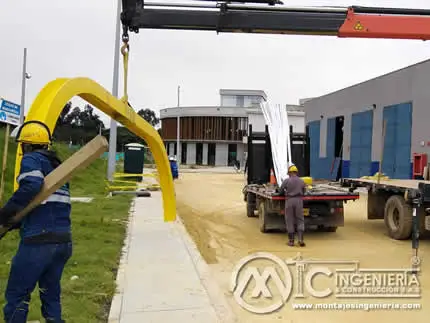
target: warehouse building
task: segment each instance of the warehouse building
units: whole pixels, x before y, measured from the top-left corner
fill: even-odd
[[[266,92],[259,90],[242,90],[220,89],[220,106],[177,107],[160,110],[161,128],[161,135],[166,146],[167,154],[176,155],[180,164],[197,165],[224,166],[231,166],[236,159],[243,166],[245,162],[247,147],[247,132],[249,124],[253,125],[254,131],[264,131],[265,121],[259,104],[267,99]],[[304,113],[302,107],[290,105],[286,107],[292,113],[291,118],[296,118],[293,128],[304,131],[305,125]],[[179,120],[180,141],[179,152],[177,148],[177,132],[178,116]]]
[[[430,59],[419,63],[326,95],[308,100],[304,104],[310,140],[310,162],[311,176],[315,178],[332,179],[343,177],[350,177],[355,178],[363,176],[374,175],[379,169],[380,160],[382,160],[382,172],[392,178],[409,179],[413,177],[412,164],[414,153],[428,154],[430,150],[430,133],[428,123],[430,119],[430,93],[428,86],[430,79]]]

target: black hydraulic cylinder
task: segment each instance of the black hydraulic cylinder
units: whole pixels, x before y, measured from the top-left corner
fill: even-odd
[[[413,207],[412,228],[413,226],[412,233],[412,248],[416,250],[418,249],[419,245],[419,215],[420,201],[416,198],[413,202]]]
[[[420,230],[419,226],[420,220],[420,208],[423,202],[424,191],[422,186],[420,184],[418,190],[412,190],[407,192],[407,196],[405,196],[408,200],[412,202],[412,247],[413,251],[412,264],[412,269],[414,274],[417,274],[418,270],[418,267],[420,263],[418,256],[419,242],[419,236]]]
[[[419,239],[419,216],[420,200],[418,199],[414,199],[413,202],[413,215],[412,222],[413,220],[412,239],[412,247],[413,251],[412,264],[412,273],[416,275],[418,271],[418,267],[420,262],[418,257]]]
[[[287,34],[291,33],[308,34],[337,35],[339,29],[346,19],[346,12],[334,12],[282,11],[276,10],[270,11],[258,10],[254,9],[244,10],[230,9],[225,12],[183,9],[144,7],[136,10],[130,9],[124,12],[122,19],[123,23],[127,25],[132,29],[167,29],[227,32],[266,33],[272,33]]]

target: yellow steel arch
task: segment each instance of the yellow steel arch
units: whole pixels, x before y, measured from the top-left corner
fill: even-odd
[[[146,141],[154,157],[159,175],[161,188],[163,197],[164,215],[164,221],[174,221],[176,218],[176,204],[173,180],[167,155],[164,145],[157,131],[147,122],[141,117],[126,103],[114,97],[100,85],[88,78],[59,78],[47,84],[38,95],[32,105],[26,118],[26,121],[33,120],[38,120],[45,123],[53,133],[56,123],[63,108],[70,99],[75,96],[79,96],[91,104],[116,120],[128,128],[132,132]],[[21,146],[19,145],[16,156],[15,173],[15,179],[18,176],[22,157]],[[18,187],[18,183],[15,180],[15,191]]]

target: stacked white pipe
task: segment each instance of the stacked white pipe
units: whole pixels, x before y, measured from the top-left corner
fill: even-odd
[[[281,185],[282,181],[288,178],[288,167],[293,164],[291,157],[290,137],[288,115],[286,106],[278,104],[274,105],[270,105],[267,101],[260,104],[268,129],[271,141],[271,145],[273,162],[274,171],[276,179],[278,185]]]

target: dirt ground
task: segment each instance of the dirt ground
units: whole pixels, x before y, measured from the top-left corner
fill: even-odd
[[[248,312],[237,304],[231,291],[230,283],[234,267],[241,258],[255,252],[269,252],[283,259],[294,258],[299,251],[304,259],[359,261],[361,268],[409,268],[412,254],[410,241],[393,241],[386,235],[384,223],[380,220],[366,220],[366,197],[364,196],[358,201],[345,204],[345,225],[335,233],[309,232],[306,236],[307,247],[303,248],[296,247],[292,248],[286,245],[286,233],[270,233],[264,234],[259,231],[258,218],[250,218],[246,216],[242,192],[245,179],[243,174],[230,174],[191,173],[181,174],[175,185],[178,205],[178,212],[186,227],[214,274],[214,278],[221,287],[228,299],[240,322],[248,323],[259,322],[329,323],[388,322],[429,322],[430,310],[425,301],[430,299],[430,277],[427,273],[430,267],[425,258],[430,250],[429,240],[420,243],[421,273],[418,278],[421,289],[421,299],[340,299],[333,296],[319,299],[305,294],[305,299],[294,299],[294,293],[297,289],[296,277],[293,269],[293,292],[284,306],[279,310],[271,314],[256,314]],[[421,309],[407,310],[336,310],[294,309],[292,303],[330,303],[357,304],[384,303],[421,304]],[[269,298],[251,298],[252,281],[244,293],[244,298],[247,302],[260,306],[271,304]],[[314,289],[322,290],[333,285],[329,285],[333,280],[321,275],[314,279]],[[279,291],[270,279],[268,285],[273,295],[273,300],[281,300]],[[340,265],[327,265],[333,270],[347,267]],[[256,267],[262,268],[262,263]]]

